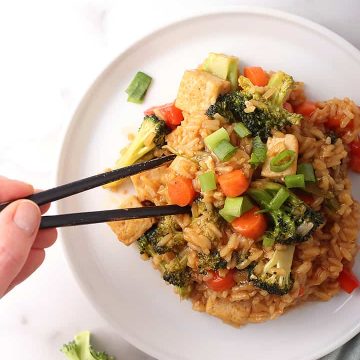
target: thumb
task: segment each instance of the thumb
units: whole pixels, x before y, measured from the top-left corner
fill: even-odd
[[[7,206],[0,214],[0,297],[5,293],[8,287],[24,265],[36,236],[38,231],[41,215],[39,207],[34,203],[28,200],[19,200]]]

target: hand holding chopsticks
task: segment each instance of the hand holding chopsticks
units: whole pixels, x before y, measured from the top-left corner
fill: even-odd
[[[110,210],[68,214],[51,216],[43,216],[41,220],[40,228],[58,227],[80,225],[112,221],[160,216],[187,213],[190,211],[190,207],[182,207],[175,205],[169,205],[165,206],[158,206],[135,208]],[[174,160],[175,155],[169,155],[115,170],[93,176],[63,185],[25,197],[34,202],[39,206],[80,193],[111,182],[134,175],[138,173],[158,167],[170,161]],[[1,211],[11,202],[0,204],[0,211]]]

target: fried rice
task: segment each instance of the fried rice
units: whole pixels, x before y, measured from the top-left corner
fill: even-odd
[[[303,117],[299,125],[288,126],[283,131],[272,130],[272,137],[294,134],[298,142],[298,159],[313,166],[317,182],[310,193],[312,209],[322,214],[325,220],[307,240],[296,244],[291,269],[292,287],[286,294],[278,295],[258,287],[249,279],[248,270],[253,264],[260,264],[273,256],[275,250],[287,247],[279,243],[269,247],[263,246],[261,239],[253,239],[235,231],[231,223],[221,222],[220,226],[209,221],[205,229],[192,219],[197,210],[198,202],[192,203],[192,214],[177,215],[173,217],[186,242],[177,251],[141,255],[144,260],[151,260],[155,269],[164,272],[163,264],[169,263],[180,253],[186,252],[186,265],[191,273],[191,291],[184,296],[192,301],[194,310],[205,312],[235,326],[275,319],[288,309],[306,301],[315,300],[328,301],[340,291],[339,276],[344,267],[351,270],[358,249],[357,240],[360,224],[359,205],[352,196],[349,176],[350,144],[358,138],[360,130],[360,109],[352,100],[346,98],[315,102],[315,111]],[[216,211],[224,207],[226,196],[218,183],[215,190],[202,191],[198,176],[211,171],[218,176],[240,169],[248,179],[262,178],[249,162],[252,152],[252,137],[239,138],[234,129],[234,124],[222,116],[208,117],[203,110],[189,113],[183,110],[183,121],[167,135],[165,145],[153,151],[153,156],[175,153],[177,157],[170,165],[148,171],[132,177],[139,202],[149,201],[156,205],[172,204],[167,185],[178,176],[191,179],[195,192],[201,195],[201,202],[209,209]],[[216,291],[208,284],[214,276],[214,271],[199,272],[199,256],[203,253],[207,254],[215,249],[227,266],[217,269],[217,276],[224,278],[230,271],[234,280],[232,288]],[[205,145],[204,138],[221,128],[226,129],[232,145],[236,146],[236,151],[229,161],[220,161]],[[307,101],[303,83],[296,83],[287,97],[287,102],[294,110]],[[329,119],[339,119],[337,129],[331,129],[327,126]],[[164,237],[159,245],[164,246],[172,239]],[[121,240],[121,228],[116,233]],[[175,285],[174,290],[184,297]],[[239,262],[239,255],[246,254]],[[282,179],[274,179],[280,183]]]

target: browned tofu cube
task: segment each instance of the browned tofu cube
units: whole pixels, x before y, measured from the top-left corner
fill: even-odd
[[[214,104],[218,96],[230,91],[231,87],[230,82],[221,79],[205,71],[199,70],[187,70],[184,74],[179,87],[177,98],[175,103],[176,107],[189,113],[199,112],[203,113],[208,109],[210,105]]]
[[[296,174],[297,169],[298,145],[298,141],[296,137],[292,134],[287,134],[281,137],[269,137],[267,141],[267,155],[266,160],[263,165],[261,175],[268,178],[277,178],[281,179],[286,176]],[[285,150],[290,150],[294,151],[296,155],[295,159],[291,165],[286,169],[280,172],[275,172],[271,170],[270,165],[271,160],[280,153]]]
[[[160,187],[166,185],[168,181],[168,177],[170,172],[169,167],[166,165],[131,176],[131,180],[133,184],[137,194],[139,201],[151,200],[154,204],[159,205],[164,203],[163,197],[159,191]]]
[[[139,219],[108,222],[108,224],[114,233],[117,235],[118,239],[126,245],[130,245],[144,234],[155,222],[155,218],[147,218],[143,219]],[[129,208],[142,207],[142,205],[137,198],[137,197],[133,196],[128,198],[123,202],[121,203],[120,208]]]
[[[206,308],[206,312],[211,315],[215,316],[221,319],[225,322],[237,326],[247,323],[251,308],[251,304],[247,301],[235,302],[231,302],[227,299],[223,299],[215,298],[215,300],[211,297],[207,299]]]

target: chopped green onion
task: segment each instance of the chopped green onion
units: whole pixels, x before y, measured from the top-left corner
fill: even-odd
[[[274,210],[276,210],[280,208],[290,195],[288,191],[283,187],[281,187],[271,201],[269,205],[270,208]]]
[[[201,174],[199,177],[198,176],[200,183],[202,193],[203,192],[214,190],[217,188],[215,175],[216,174],[212,171]]]
[[[138,103],[142,103],[144,99],[146,93],[151,83],[152,79],[150,76],[140,71],[139,72],[138,71],[128,87],[125,91],[128,95],[128,99],[126,99],[130,102]]]
[[[299,164],[297,170],[297,174],[303,174],[306,182],[316,182],[316,179],[313,166],[309,163],[301,163],[303,164]]]
[[[242,122],[239,122],[234,125],[234,131],[238,134],[240,138],[243,138],[249,135],[251,135],[251,133]]]
[[[295,175],[288,175],[284,177],[284,179],[285,183],[288,188],[305,188],[305,184],[304,175],[302,174],[299,174]]]
[[[252,198],[263,207],[268,208],[270,203],[272,199],[272,197],[267,191],[260,189],[254,188],[250,188],[247,192],[250,196]]]
[[[230,142],[230,138],[228,133],[225,128],[221,128],[209,135],[204,139],[204,141],[207,147],[212,151],[218,143],[219,143],[223,140]]]
[[[257,166],[265,161],[266,157],[267,147],[266,149],[266,144],[264,144],[259,136],[257,136],[253,138],[253,147],[251,157],[249,161],[251,165]]]
[[[223,210],[225,209],[221,209],[220,211],[219,209],[219,213],[227,222],[231,223],[236,217],[231,215],[229,215]]]
[[[274,244],[274,240],[276,239],[269,237],[268,237],[265,235],[263,239],[263,247],[272,247]]]
[[[294,161],[296,157],[296,155],[295,151],[291,150],[283,150],[272,159],[271,158],[270,165],[270,170],[274,172],[281,172],[289,168]]]
[[[254,206],[251,202],[246,196],[241,196],[243,197],[237,197],[233,198],[227,197],[225,200],[223,211],[224,214],[236,217],[240,217],[241,215],[249,210]]]
[[[218,157],[219,160],[225,162],[231,159],[232,155],[233,156],[237,149],[230,142],[226,140],[222,140],[215,146],[213,150],[214,154]]]

